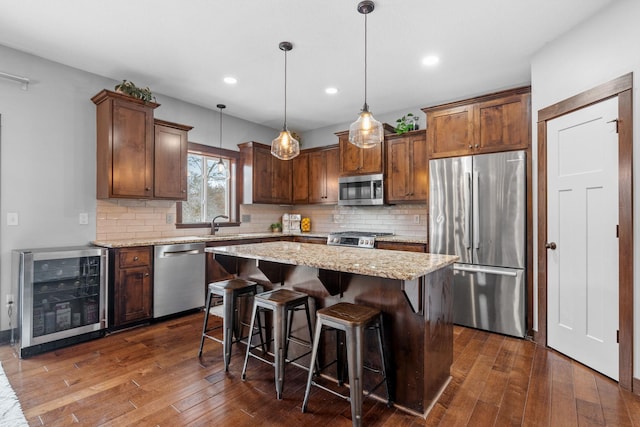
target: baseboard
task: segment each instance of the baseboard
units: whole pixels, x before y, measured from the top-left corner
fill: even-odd
[[[640,396],[640,379],[638,378],[633,377],[632,382],[632,392],[635,394]]]

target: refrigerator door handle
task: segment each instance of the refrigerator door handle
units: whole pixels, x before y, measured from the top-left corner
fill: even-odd
[[[469,237],[471,234],[471,223],[470,219],[471,213],[471,203],[469,199],[469,196],[471,184],[471,174],[467,172],[465,175],[465,180],[463,188],[464,206],[465,211],[464,214],[464,223],[463,240],[463,244],[466,249],[470,249]]]
[[[485,273],[504,276],[517,277],[517,270],[500,268],[496,268],[481,266],[483,267],[475,266],[467,266],[459,264],[454,264],[454,270],[475,273]]]
[[[478,172],[473,172],[473,187],[472,191],[473,205],[473,243],[475,251],[480,249],[480,233],[479,200],[479,176]]]

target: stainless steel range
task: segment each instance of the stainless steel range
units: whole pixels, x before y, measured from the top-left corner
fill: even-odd
[[[393,233],[389,233],[353,231],[347,231],[343,232],[329,233],[327,241],[327,245],[335,245],[356,247],[365,248],[374,248],[376,237],[393,235]]]

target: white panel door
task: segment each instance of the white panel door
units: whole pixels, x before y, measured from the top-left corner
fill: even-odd
[[[547,122],[547,178],[547,245],[556,247],[547,249],[547,276],[548,294],[547,321],[548,346],[616,380],[619,376],[617,335],[618,323],[618,242],[617,235],[618,213],[618,136],[616,130],[618,99],[613,98]]]

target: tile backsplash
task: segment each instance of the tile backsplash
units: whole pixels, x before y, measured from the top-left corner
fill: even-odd
[[[290,206],[268,205],[240,205],[240,217],[246,220],[238,227],[221,227],[218,234],[228,234],[254,232],[268,232],[270,224],[280,221],[283,213],[298,213],[311,219],[312,232],[323,233],[352,230],[390,232],[400,235],[420,236],[427,237],[428,224],[426,204],[407,204],[403,205],[357,207],[330,205],[306,205]],[[175,229],[176,203],[171,201],[154,201],[112,199],[108,200],[97,200],[97,217],[96,240],[170,237],[209,234],[209,228]]]

